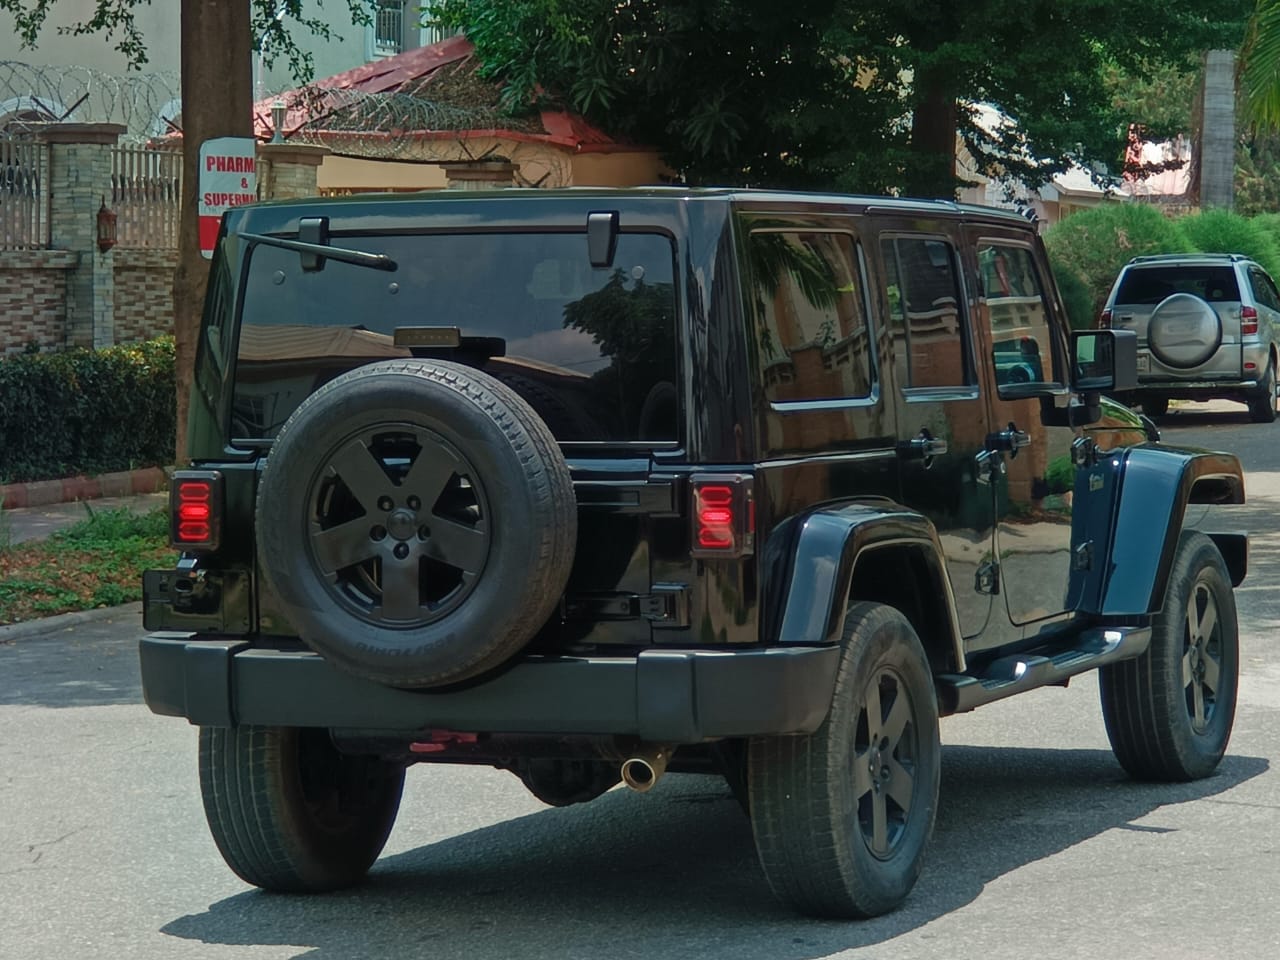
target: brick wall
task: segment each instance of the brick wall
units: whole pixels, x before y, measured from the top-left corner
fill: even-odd
[[[0,251],[0,356],[23,351],[32,341],[44,349],[59,348],[65,345],[67,336],[66,323],[67,272],[75,266],[78,258],[75,254],[62,251]]]
[[[116,343],[134,342],[172,333],[173,323],[172,282],[177,260],[176,251],[117,248],[114,254],[115,283],[114,288],[115,315],[114,319]]]

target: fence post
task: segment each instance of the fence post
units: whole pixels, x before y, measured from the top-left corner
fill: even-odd
[[[123,125],[106,123],[59,123],[42,127],[36,135],[49,147],[50,247],[75,254],[76,264],[67,271],[67,346],[104,347],[114,343],[114,262],[112,250],[98,250],[97,217],[101,203],[112,196],[112,150],[126,129]]]
[[[287,143],[263,143],[258,145],[259,186],[261,199],[283,199],[318,196],[317,180],[319,166],[330,152],[328,148],[317,145]]]

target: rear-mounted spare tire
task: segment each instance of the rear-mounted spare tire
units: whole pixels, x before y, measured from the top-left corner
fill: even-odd
[[[260,479],[255,515],[259,567],[285,615],[306,645],[353,674],[389,685],[417,688],[451,684],[485,672],[514,655],[550,618],[569,578],[577,535],[577,512],[569,470],[548,427],[514,391],[481,371],[450,362],[393,360],[368,364],[332,380],[302,403],[279,432]]]
[[[1176,293],[1165,298],[1153,310],[1148,323],[1148,342],[1152,353],[1167,367],[1188,370],[1204,363],[1214,356],[1222,341],[1223,332],[1220,319],[1213,306],[1203,299],[1188,293]]]

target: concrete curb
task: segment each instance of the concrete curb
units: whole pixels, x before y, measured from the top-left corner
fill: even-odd
[[[160,492],[166,489],[172,467],[150,467],[127,471],[103,474],[92,477],[81,476],[69,478],[0,485],[0,508],[15,509],[110,497],[121,497]]]
[[[82,624],[117,617],[122,619],[137,618],[140,632],[141,626],[142,603],[136,601],[122,605],[68,613],[35,620],[0,626],[0,645],[19,640],[27,640],[70,629]]]

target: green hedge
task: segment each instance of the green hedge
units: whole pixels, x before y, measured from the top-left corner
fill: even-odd
[[[91,474],[171,463],[175,436],[174,346],[172,338],[166,338],[94,351],[78,349],[57,353],[20,355],[0,360],[0,482],[15,482]]]
[[[1121,267],[1135,256],[1151,254],[1192,252],[1193,248],[1177,225],[1152,206],[1139,203],[1108,203],[1071,216],[1049,228],[1043,236],[1057,277],[1062,282],[1060,272],[1074,274],[1087,290],[1091,315],[1095,317],[1100,310]],[[1084,297],[1077,293],[1076,297],[1082,306]]]
[[[1226,210],[1215,209],[1182,218],[1178,221],[1179,228],[1197,251],[1207,253],[1238,253],[1253,259],[1274,276],[1280,271],[1280,251],[1275,238],[1266,225]]]

